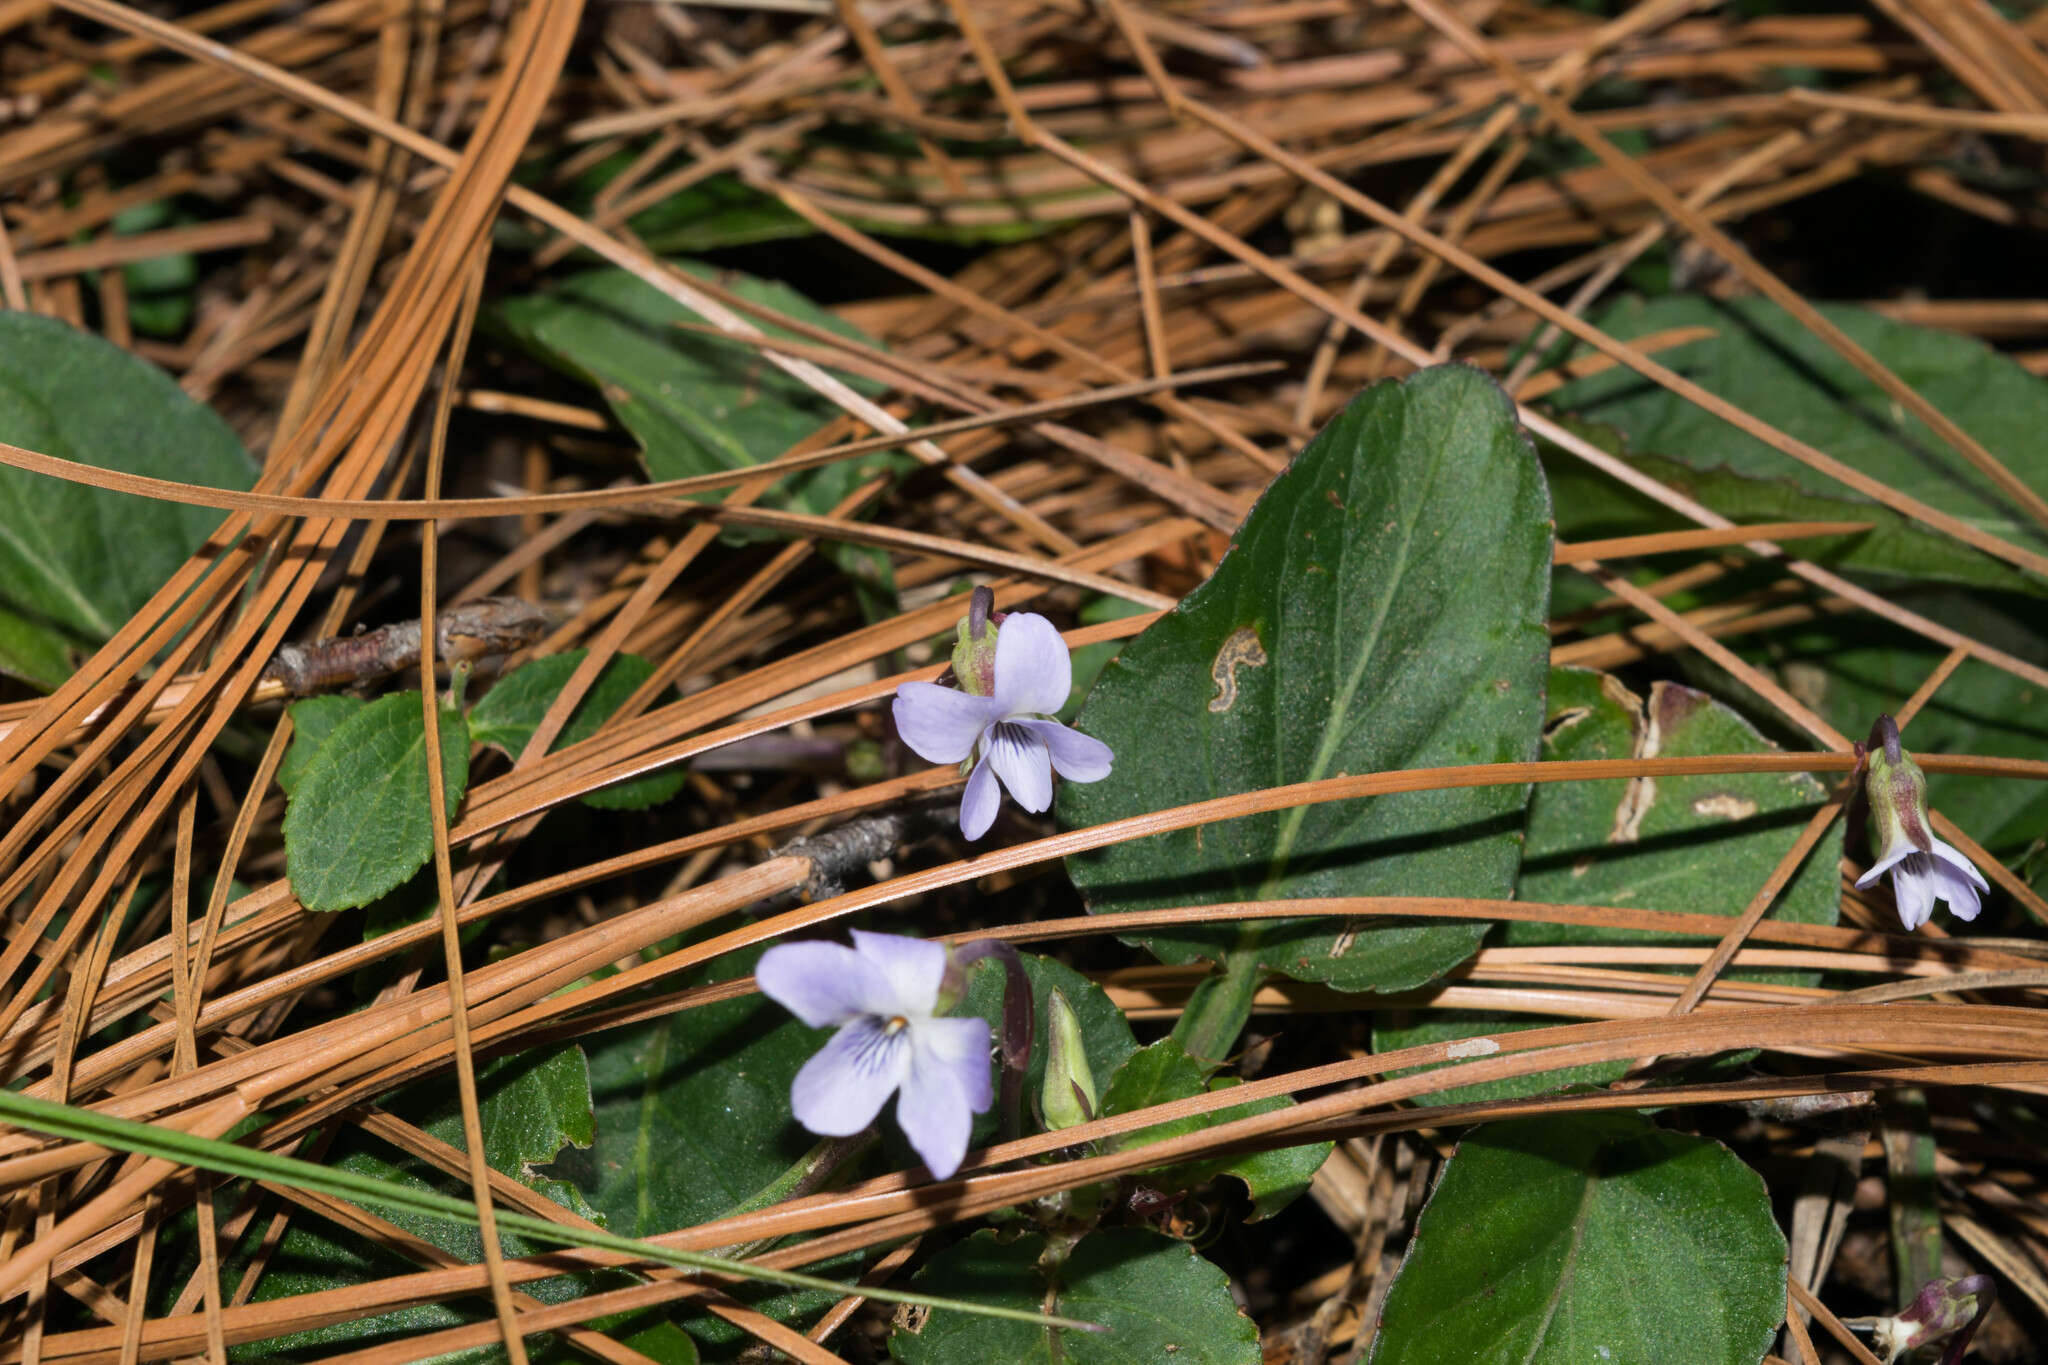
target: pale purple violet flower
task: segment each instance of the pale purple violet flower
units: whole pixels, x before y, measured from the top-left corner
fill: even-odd
[[[834,1027],[838,1031],[800,1070],[791,1087],[792,1113],[804,1127],[821,1136],[850,1136],[872,1123],[891,1094],[897,1094],[896,1117],[909,1142],[937,1178],[949,1177],[958,1167],[967,1148],[973,1115],[987,1110],[993,1102],[989,1025],[981,1017],[937,1017],[949,954],[943,945],[913,938],[853,930],[854,947],[821,941],[792,942],[771,947],[757,963],[756,980],[762,992],[814,1028]]]
[[[1093,782],[1110,774],[1113,755],[1107,744],[1050,719],[1066,703],[1071,687],[1071,661],[1067,645],[1049,621],[1034,613],[1009,613],[997,631],[992,695],[983,696],[919,681],[900,686],[892,710],[904,743],[929,762],[944,764],[974,760],[958,813],[963,835],[978,840],[992,826],[1001,801],[997,780],[1026,811],[1042,812],[1052,804],[1052,772],[1072,781]]]
[[[1997,1294],[1993,1278],[1982,1274],[1959,1278],[1928,1281],[1908,1307],[1894,1316],[1844,1319],[1844,1326],[1872,1332],[1872,1350],[1884,1352],[1883,1363],[1887,1365],[1946,1336],[1949,1342],[1939,1365],[1960,1365],[1980,1323],[1995,1306]]]
[[[1981,909],[1980,891],[1988,891],[1988,883],[1965,855],[1931,833],[1923,772],[1903,748],[1893,717],[1882,714],[1873,727],[1868,745],[1863,750],[1869,831],[1879,858],[1855,884],[1865,889],[1889,870],[1896,908],[1908,933],[1930,920],[1935,900],[1945,901],[1952,915],[1965,921],[1974,920]]]
[[[1909,933],[1930,920],[1936,900],[1946,902],[1950,913],[1963,921],[1975,920],[1981,909],[1980,891],[1988,891],[1988,884],[1967,857],[1942,840],[1927,833],[1928,850],[1922,850],[1903,838],[1891,845],[1855,885],[1860,889],[1867,888],[1886,872],[1891,872],[1893,896],[1903,926]]]

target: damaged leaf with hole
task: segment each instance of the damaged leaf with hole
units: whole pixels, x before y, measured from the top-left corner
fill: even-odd
[[[1532,800],[1516,897],[1523,901],[1658,909],[1738,916],[1828,794],[1823,785],[1807,774],[1758,773],[1539,784]],[[1551,672],[1543,746],[1544,760],[1561,761],[1765,752],[1775,748],[1734,711],[1695,689],[1660,681],[1642,698],[1609,674],[1561,667]],[[1833,925],[1838,915],[1842,827],[1837,820],[1776,899],[1770,918]],[[1431,1011],[1425,1022],[1376,1028],[1376,1050],[1519,1030],[1551,1021],[1461,1011]],[[1514,947],[1568,943],[1641,944],[1662,947],[1707,943],[1702,937],[1639,933],[1593,926],[1512,921],[1499,925],[1489,941]],[[1538,1093],[1573,1083],[1603,1083],[1625,1072],[1626,1062],[1613,1062],[1443,1092],[1442,1103]],[[1735,970],[1729,978],[1810,985],[1811,974]]]

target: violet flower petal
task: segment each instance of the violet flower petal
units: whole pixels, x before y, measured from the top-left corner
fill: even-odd
[[[757,964],[755,975],[760,991],[813,1028],[837,1027],[867,1015],[896,1013],[892,983],[879,967],[849,947],[826,941],[802,941],[775,945],[765,952]]]
[[[1008,722],[1028,731],[1047,747],[1052,765],[1061,777],[1072,781],[1093,782],[1109,776],[1114,754],[1107,744],[1056,721],[1027,719]]]
[[[1904,859],[1919,851],[1902,838],[1862,875],[1855,884],[1858,889],[1864,889],[1876,883],[1880,877]]]
[[[1946,902],[1951,915],[1967,921],[1975,919],[1982,908],[1978,887],[1971,885],[1972,878],[1964,873],[1975,873],[1969,864],[1953,862],[1937,855],[1932,858],[1928,881],[1934,897]]]
[[[988,1025],[979,1018],[944,1018],[922,1021],[915,1027],[908,1071],[897,1102],[896,1118],[907,1139],[936,1177],[944,1179],[956,1172],[967,1148],[973,1115],[992,1104]]]
[[[856,952],[887,980],[893,1000],[888,1007],[871,1011],[880,1015],[929,1016],[934,1009],[946,969],[947,951],[944,945],[912,937],[853,929],[851,934]]]
[[[869,1126],[888,1097],[909,1076],[913,1048],[907,1027],[888,1032],[878,1018],[862,1017],[840,1029],[801,1069],[791,1085],[791,1112],[806,1129],[822,1136],[849,1136]]]
[[[1012,722],[1004,722],[995,727],[989,736],[988,762],[1014,799],[1027,811],[1042,812],[1051,805],[1052,777],[1050,756],[1046,747],[1033,733]]]
[[[963,835],[969,840],[977,840],[987,833],[994,821],[1000,806],[1000,790],[988,756],[984,755],[975,765],[966,783],[959,811],[959,820]]]
[[[977,1015],[925,1019],[913,1032],[912,1072],[937,1067],[950,1073],[961,1089],[970,1113],[987,1112],[995,1100],[991,1061],[992,1034],[988,1022]]]
[[[995,700],[925,682],[908,682],[899,687],[892,708],[898,732],[908,746],[929,763],[958,763],[968,757],[985,729],[1001,715]]]
[[[1988,891],[1988,884],[1971,860],[1954,847],[1941,840],[1930,835],[1929,840],[1933,856],[1957,869],[1982,891]]]
[[[1071,660],[1067,644],[1047,619],[1033,613],[1012,613],[999,626],[995,667],[995,699],[1003,716],[1055,713],[1065,705],[1071,691]]]
[[[1895,902],[1903,925],[1908,932],[1914,931],[1931,917],[1934,899],[1934,885],[1930,855],[1916,851],[1893,870],[1892,886]]]

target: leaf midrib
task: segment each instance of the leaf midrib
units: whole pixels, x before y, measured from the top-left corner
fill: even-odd
[[[1566,1248],[1564,1261],[1554,1279],[1542,1316],[1530,1338],[1529,1348],[1519,1365],[1531,1365],[1547,1341],[1551,1324],[1564,1298],[1567,1285],[1571,1282],[1584,1241],[1595,1192],[1600,1182],[1591,1170],[1585,1176],[1580,1197],[1570,1224],[1570,1239]]]
[[[1378,600],[1370,628],[1341,688],[1333,695],[1318,751],[1302,781],[1316,781],[1325,777],[1340,745],[1349,734],[1349,727],[1338,724],[1347,714],[1370,660],[1374,658],[1399,584],[1404,580],[1415,531],[1424,509],[1432,503],[1435,482],[1445,464],[1443,442],[1433,445],[1427,478],[1420,493],[1402,519],[1394,561]],[[1292,849],[1311,807],[1299,804],[1285,813],[1276,839],[1274,854],[1257,899],[1274,899],[1286,873]],[[1401,415],[1401,436],[1406,436],[1412,409],[1404,394]],[[1343,537],[1343,553],[1349,555],[1351,540]]]

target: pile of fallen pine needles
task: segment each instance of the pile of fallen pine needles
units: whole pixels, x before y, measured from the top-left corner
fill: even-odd
[[[1553,662],[1611,669],[1715,668],[1831,782],[1850,771],[1849,741],[1744,643],[1793,622],[1858,620],[1946,651],[1904,706],[1907,720],[1966,662],[2048,687],[2039,664],[1798,555],[1813,521],[1739,528],[1540,406],[1559,386],[1625,366],[1823,473],[1828,456],[1657,362],[1698,328],[1615,339],[1583,318],[1646,269],[1712,298],[1771,300],[2042,519],[2038,495],[1809,303],[1770,232],[1870,184],[2019,259],[2048,214],[2038,181],[2048,124],[2048,11],[2015,23],[1984,0],[1892,0],[1798,15],[1645,0],[1610,18],[1536,1],[722,0],[717,5],[233,0],[206,8],[11,0],[0,9],[0,302],[85,328],[154,363],[225,417],[262,466],[253,494],[173,488],[8,456],[32,472],[221,508],[223,531],[45,696],[21,686],[0,712],[0,1031],[9,1085],[111,1115],[310,1157],[359,1128],[511,1210],[576,1215],[378,1105],[401,1085],[718,999],[682,977],[727,952],[861,910],[1067,947],[1134,1019],[1172,1017],[1200,972],[1133,965],[1042,874],[1073,850],[1251,811],[1258,795],[1104,831],[1035,826],[972,861],[944,840],[818,895],[815,860],[786,842],[958,782],[902,757],[876,707],[958,619],[965,575],[1065,620],[1104,596],[1137,610],[1069,634],[1075,645],[1128,638],[1206,576],[1261,487],[1361,385],[1457,358],[1497,375],[1562,462],[1625,481],[1691,528],[1557,548],[1600,599],[1555,621]],[[1863,1128],[1849,1144],[1768,1103],[1842,1089],[1959,1086],[2022,1096],[2048,1079],[2048,1035],[2014,1008],[1954,1004],[2041,972],[2036,942],[1897,935],[1881,897],[1844,888],[1842,927],[1777,925],[1756,912],[1710,928],[1718,945],[1612,953],[1495,947],[1399,1007],[1549,1015],[1524,1043],[1584,1042],[1587,1061],[1762,1047],[1770,1081],[1699,1085],[1665,1102],[1714,1107],[1779,1190],[1793,1250],[1794,1359],[1867,1359],[1807,1289],[1886,1277],[1866,1228],[1885,1201],[1855,1181],[1898,1151]],[[794,1328],[682,1275],[552,1307],[518,1290],[548,1265],[495,1255],[470,1265],[335,1199],[15,1132],[0,1138],[0,1362],[206,1357],[428,1302],[496,1300],[505,1316],[366,1347],[350,1360],[407,1360],[543,1330],[605,1361],[646,1360],[588,1320],[683,1300],[798,1360],[856,1359],[887,1314],[851,1299]],[[447,610],[505,597],[530,605],[479,668],[587,651],[516,761],[480,760],[463,807],[433,831],[437,913],[363,942],[298,902],[283,871],[284,647],[410,619],[412,630],[330,656],[329,686],[444,666],[468,636],[419,630]],[[634,437],[588,389],[543,369],[489,323],[493,305],[600,262],[629,272],[840,410],[791,456],[890,437],[912,460],[817,512],[762,502],[773,475],[707,479],[694,504],[646,495]],[[1418,1110],[1451,1084],[1542,1068],[1522,1051],[1393,1081],[1325,991],[1279,983],[1257,1005],[1277,1048],[1246,1092],[1316,1097],[1264,1141],[1339,1140],[1280,1268],[1246,1287],[1270,1360],[1358,1359],[1454,1120],[1582,1106],[1583,1095]],[[866,1273],[885,1284],[924,1236],[991,1210],[1158,1161],[1126,1154],[1016,1165],[1063,1134],[978,1152],[940,1196],[898,1175],[661,1232],[686,1250],[766,1245],[771,1266],[896,1245]],[[2048,1227],[2034,1207],[2045,1169],[1987,1106],[1942,1114],[1938,1232],[2009,1286],[2017,1322],[2048,1322]],[[1898,320],[1977,335],[2048,373],[2048,298],[1948,296],[1912,257],[1855,300]],[[337,1220],[408,1266],[340,1293],[259,1293],[284,1229],[309,1214]],[[544,816],[610,784],[692,760],[683,801],[567,844],[533,838]],[[1864,476],[1860,498],[2029,573],[2042,555]],[[582,696],[621,653],[654,667],[597,731],[550,752]],[[789,282],[868,338],[794,319],[682,254]],[[819,555],[847,543],[885,556],[901,607],[874,614]],[[182,317],[142,316],[148,264],[188,262]],[[1722,978],[1730,965],[1827,972],[1827,988]],[[1414,903],[1352,911],[1498,918],[1516,907]],[[2009,903],[2048,923],[2028,879],[1986,856]],[[375,1000],[343,1016],[333,1002],[368,968]],[[1372,790],[1364,774],[1287,798],[1331,800]],[[1612,927],[1655,929],[1649,907],[1603,911]],[[1986,1358],[2035,1359],[2021,1341],[1984,1336]],[[489,935],[491,956],[463,955],[457,931]]]

